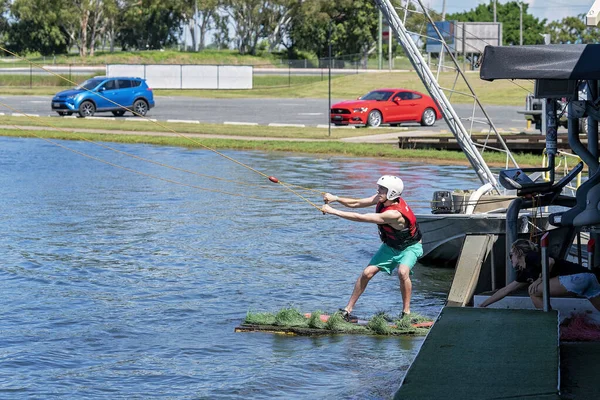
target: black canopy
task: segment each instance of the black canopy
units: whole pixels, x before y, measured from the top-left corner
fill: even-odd
[[[600,44],[559,44],[553,45],[505,46],[486,46],[480,70],[480,78],[484,80],[507,79],[549,79],[572,80],[595,80],[600,79]]]

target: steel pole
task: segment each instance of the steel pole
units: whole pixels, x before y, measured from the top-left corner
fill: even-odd
[[[551,310],[550,300],[549,285],[549,255],[547,250],[549,242],[548,237],[549,233],[547,231],[542,237],[540,241],[541,248],[542,268],[543,295],[543,311],[547,312]]]

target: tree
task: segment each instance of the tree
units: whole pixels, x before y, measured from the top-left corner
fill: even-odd
[[[9,26],[7,16],[9,13],[9,0],[0,0],[0,43],[5,43],[7,39],[8,32]]]
[[[117,22],[118,16],[121,11],[119,1],[115,0],[106,1],[105,5],[104,14],[104,23],[100,33],[103,38],[103,43],[108,37],[109,43],[109,48],[111,53],[114,52],[114,48],[116,36]]]
[[[311,52],[318,55],[324,56],[328,54],[329,40],[331,40],[333,56],[337,57],[341,55],[353,55],[364,62],[368,56],[375,48],[378,25],[378,12],[371,1],[361,0],[341,0],[333,2],[326,2],[318,0],[308,0],[303,2],[294,15],[292,21],[292,25],[289,35],[294,51],[302,50]],[[329,28],[331,28],[331,38],[329,38]]]
[[[580,14],[576,17],[567,17],[560,21],[552,21],[547,27],[545,32],[551,34],[551,43],[598,43],[600,40],[600,30],[596,27],[590,27],[586,26],[585,21],[586,14]]]
[[[70,12],[64,0],[57,0],[53,2],[46,0],[15,0],[10,8],[12,22],[8,29],[7,48],[18,53],[27,52],[38,52],[43,55],[67,53],[70,43],[67,33],[63,27],[63,23],[73,19],[74,15]]]
[[[226,15],[221,15],[217,13],[213,16],[215,23],[215,32],[213,35],[212,47],[219,49],[225,49],[229,48],[230,41],[229,32],[229,17]]]
[[[192,48],[194,51],[201,50],[205,47],[206,36],[207,32],[215,26],[215,17],[219,0],[185,0],[182,7],[183,17],[187,24],[192,41]],[[198,43],[196,36],[196,30],[199,34]]]
[[[181,1],[174,1],[166,2],[159,0],[123,0],[122,9],[117,22],[119,27],[117,33],[117,39],[124,50],[131,48],[149,50],[162,49],[166,47],[177,43],[182,29],[181,27],[184,21],[183,4]]]
[[[264,14],[262,23],[263,25],[262,36],[266,37],[268,44],[268,51],[272,52],[280,45],[285,45],[285,39],[288,35],[291,25],[292,17],[297,7],[301,2],[296,0],[277,0],[272,2],[271,12]]]

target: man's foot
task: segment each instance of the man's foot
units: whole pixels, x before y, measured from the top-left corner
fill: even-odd
[[[357,322],[359,318],[353,315],[345,309],[339,309],[339,311],[343,319],[347,322]]]
[[[410,318],[411,313],[409,312],[402,311],[401,316],[400,314],[400,319],[404,319],[406,317]]]

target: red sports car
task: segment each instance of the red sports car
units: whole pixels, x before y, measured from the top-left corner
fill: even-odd
[[[432,126],[442,115],[436,102],[430,97],[419,92],[403,89],[379,89],[370,92],[356,100],[344,101],[331,106],[330,122],[336,125],[365,125],[373,127],[377,127],[382,124],[389,124],[393,125],[405,122],[418,122],[423,126]]]

